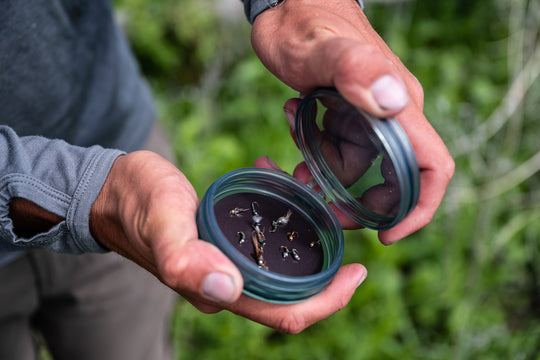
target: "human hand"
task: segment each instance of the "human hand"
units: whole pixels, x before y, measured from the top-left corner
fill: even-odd
[[[430,222],[440,203],[454,171],[454,163],[442,141],[423,114],[423,91],[418,81],[405,67],[373,29],[357,3],[343,0],[289,0],[277,9],[264,11],[255,20],[252,31],[252,41],[254,49],[265,66],[286,84],[304,94],[320,87],[335,87],[348,102],[378,117],[385,118],[394,116],[405,130],[414,150],[421,173],[421,190],[418,204],[411,214],[393,228],[379,233],[379,239],[384,244],[391,244],[423,227]],[[289,101],[284,108],[290,122],[294,117],[296,104]],[[343,226],[349,229],[355,225],[342,217],[344,221]],[[295,172],[295,176],[300,177],[302,172]]]
[[[178,169],[158,155],[144,150],[121,156],[116,160],[102,189],[91,210],[90,225],[93,236],[105,246],[130,259],[145,268],[203,312],[212,313],[225,309],[283,332],[297,333],[314,323],[325,318],[344,307],[350,300],[356,288],[364,279],[367,273],[361,264],[352,264],[342,267],[326,290],[314,298],[295,304],[275,304],[259,301],[242,294],[243,280],[238,270],[228,258],[212,244],[199,239],[195,220],[198,198],[190,183]]]

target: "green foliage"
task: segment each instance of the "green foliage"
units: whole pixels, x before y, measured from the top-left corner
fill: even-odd
[[[540,351],[540,223],[539,144],[538,140],[540,91],[539,8],[537,2],[521,0],[441,1],[417,0],[382,4],[366,1],[366,13],[377,30],[424,86],[426,115],[443,138],[456,161],[456,174],[441,208],[429,226],[391,247],[380,246],[373,231],[347,232],[345,263],[360,261],[366,265],[370,275],[345,309],[296,336],[284,335],[229,313],[203,315],[183,300],[178,306],[173,323],[174,341],[181,359],[533,359]],[[119,0],[115,1],[142,67],[154,89],[161,119],[173,139],[179,168],[189,176],[200,196],[219,175],[238,167],[250,166],[258,156],[270,156],[287,171],[292,171],[300,156],[288,134],[288,124],[282,112],[283,102],[296,94],[267,73],[249,47],[249,27],[237,5],[240,18],[235,21],[214,11],[218,2],[196,0],[174,1]]]

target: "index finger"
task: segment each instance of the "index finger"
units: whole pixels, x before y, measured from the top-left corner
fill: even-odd
[[[444,196],[447,187],[454,173],[454,162],[442,140],[420,110],[414,103],[410,103],[406,109],[396,117],[407,134],[415,153],[420,171],[420,177],[421,187],[419,200],[415,209],[402,221],[393,228],[379,233],[379,240],[386,245],[391,244],[406,236],[411,234],[428,224],[432,219]]]

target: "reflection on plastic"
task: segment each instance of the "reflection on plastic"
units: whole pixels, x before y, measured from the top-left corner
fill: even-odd
[[[330,202],[334,203],[339,209],[357,222],[370,228],[383,229],[393,226],[409,213],[417,204],[419,189],[419,172],[415,157],[407,137],[395,119],[378,119],[365,112],[354,107],[347,102],[333,89],[322,89],[305,97],[299,106],[296,127],[299,145],[304,155],[307,165]]]

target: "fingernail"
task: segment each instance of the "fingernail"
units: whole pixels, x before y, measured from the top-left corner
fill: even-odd
[[[407,91],[403,85],[393,77],[389,75],[384,75],[375,81],[371,88],[372,95],[380,107],[384,110],[395,110],[402,109],[408,102],[409,96]]]
[[[366,278],[367,276],[367,271],[364,271],[361,276],[357,284],[357,288],[361,285]]]
[[[215,272],[209,274],[205,279],[202,286],[202,290],[203,296],[212,301],[219,302],[231,302],[235,294],[235,286],[234,281],[231,277],[227,275],[222,273]]]
[[[295,114],[290,110],[286,108],[284,108],[284,111],[287,119],[289,123],[290,127],[294,129],[295,125]]]

